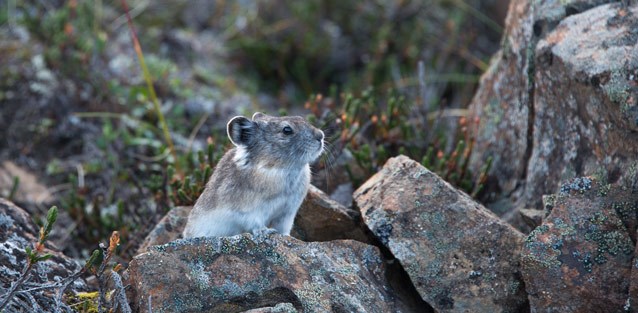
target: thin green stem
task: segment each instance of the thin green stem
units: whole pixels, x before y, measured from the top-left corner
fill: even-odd
[[[152,101],[161,126],[166,143],[172,156],[175,167],[178,174],[181,174],[173,143],[168,127],[163,114],[161,111],[159,101],[156,95],[151,76],[145,61],[141,46],[134,28],[126,0],[122,0],[122,4],[124,8],[126,16],[135,50],[139,60],[149,93],[150,97]]]

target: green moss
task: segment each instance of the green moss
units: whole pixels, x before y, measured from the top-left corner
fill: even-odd
[[[549,269],[558,269],[562,264],[558,257],[562,254],[561,250],[562,246],[562,238],[558,238],[553,234],[548,234],[550,227],[544,224],[538,227],[529,234],[525,242],[525,248],[529,251],[523,255],[523,259],[525,259],[528,264],[536,264]],[[550,245],[540,240],[540,237],[545,237],[549,236],[548,242],[554,243]]]
[[[447,222],[444,213],[438,210],[435,210],[431,211],[424,211],[419,214],[420,219],[426,222],[427,225],[434,225],[443,226],[447,225]]]
[[[554,225],[554,228],[559,231],[559,235],[563,238],[570,238],[576,234],[576,230],[572,225],[565,223],[564,219],[558,218],[554,218],[552,221]]]
[[[638,208],[636,206],[636,202],[622,201],[617,202],[613,202],[611,205],[612,209],[616,212],[622,221],[625,222],[631,221],[636,219],[637,212]]]
[[[99,294],[96,290],[95,292],[78,292],[73,295],[67,300],[68,304],[72,305],[77,312],[82,313],[98,313],[98,302]]]
[[[310,309],[329,308],[330,304],[325,295],[324,294],[324,289],[318,283],[314,282],[304,281],[303,286],[294,293],[299,297],[302,304],[305,309]]]
[[[627,73],[623,70],[617,70],[610,73],[609,81],[603,86],[603,89],[611,101],[617,104],[621,104],[621,112],[624,114],[628,113],[627,99],[631,96],[630,89],[631,88],[626,78]]]
[[[569,194],[575,192],[579,194],[583,194],[587,191],[592,189],[595,183],[590,177],[577,177],[562,185],[560,190],[561,194]]]
[[[588,224],[586,227],[585,240],[596,244],[596,250],[594,260],[597,264],[604,264],[608,259],[607,255],[616,256],[621,254],[630,255],[633,253],[633,245],[630,239],[625,233],[618,230],[608,230],[611,226],[615,229],[624,229],[621,223],[614,223],[610,224],[608,217],[598,211],[593,217],[588,220]]]
[[[598,191],[598,196],[602,197],[606,197],[611,190],[611,184],[606,184],[602,186],[601,186]]]

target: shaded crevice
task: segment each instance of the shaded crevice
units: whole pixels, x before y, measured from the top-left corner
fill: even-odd
[[[404,306],[396,308],[402,312],[415,312],[432,313],[436,312],[433,307],[422,298],[408,274],[399,261],[393,254],[367,226],[360,218],[359,225],[369,240],[368,244],[372,244],[378,248],[386,265],[385,277],[398,299],[397,304]],[[354,204],[354,209],[360,212],[358,207]]]
[[[212,307],[205,307],[205,310],[208,310],[223,313],[231,313],[242,312],[247,310],[274,307],[279,304],[286,303],[290,303],[298,312],[304,312],[303,306],[300,299],[296,296],[292,290],[283,287],[279,287],[268,290],[261,294],[250,292],[242,296],[231,298],[225,303],[216,305]]]
[[[526,51],[527,73],[527,90],[526,88],[528,114],[527,119],[528,121],[526,133],[526,148],[523,156],[524,160],[524,166],[520,178],[521,182],[525,182],[527,178],[528,170],[534,146],[534,132],[535,110],[534,104],[535,98],[535,72],[536,74],[535,49],[537,44],[544,31],[538,29],[537,22],[535,22]],[[531,4],[530,12],[532,20],[536,20],[535,6]]]

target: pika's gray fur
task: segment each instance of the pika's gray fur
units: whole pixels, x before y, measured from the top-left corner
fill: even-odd
[[[251,120],[240,115],[230,120],[227,126],[227,132],[231,141],[236,147],[228,151],[218,163],[205,188],[190,214],[184,233],[184,238],[208,236],[228,236],[248,232],[258,232],[271,227],[282,234],[289,235],[298,209],[307,193],[310,182],[310,165],[323,151],[323,132],[309,124],[304,118],[296,116],[286,117],[275,117],[256,112]]]

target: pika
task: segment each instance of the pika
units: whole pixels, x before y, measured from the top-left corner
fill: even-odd
[[[247,232],[255,233],[270,228],[284,235],[289,235],[297,212],[308,191],[311,175],[309,164],[316,160],[324,151],[324,133],[299,116],[276,117],[257,112],[249,119],[242,116],[233,117],[227,124],[227,134],[235,147],[227,152],[218,163],[203,192],[196,202],[190,214],[183,234],[184,238],[211,236],[212,237],[229,236]]]

